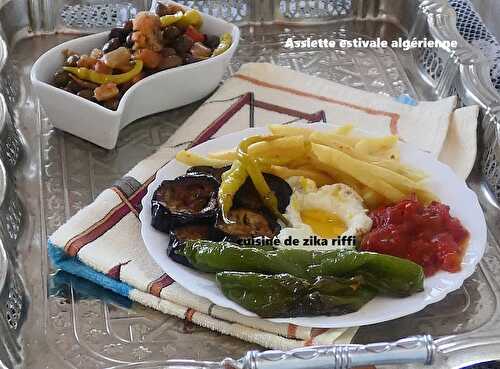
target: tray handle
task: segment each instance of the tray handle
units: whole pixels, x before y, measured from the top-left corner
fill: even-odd
[[[343,345],[321,346],[301,348],[288,351],[280,351],[276,350],[260,352],[256,351],[249,351],[246,356],[239,360],[237,367],[243,369],[278,369],[286,367],[288,369],[346,369],[369,365],[383,365],[417,363],[431,365],[435,355],[436,347],[431,336],[427,335],[409,337],[390,343],[378,343],[363,345]],[[236,367],[232,365],[223,365],[223,367]]]

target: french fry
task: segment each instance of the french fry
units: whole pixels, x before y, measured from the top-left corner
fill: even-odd
[[[268,159],[271,161],[277,161],[284,163],[303,156],[307,153],[303,136],[286,136],[270,141],[263,141],[252,144],[248,148],[248,153],[251,157],[256,158]]]
[[[411,180],[417,182],[427,177],[426,175],[420,171],[408,167],[398,161],[399,157],[399,151],[397,154],[397,159],[388,160],[373,156],[361,153],[353,149],[353,147],[341,142],[337,140],[332,140],[315,132],[310,137],[311,142],[320,144],[335,148],[352,157],[362,161],[368,162],[395,172],[406,177]]]
[[[313,134],[313,130],[309,128],[286,125],[273,124],[268,126],[268,128],[274,135],[291,136],[301,136],[307,139],[312,132]]]
[[[336,129],[335,132],[338,135],[350,135],[354,127],[352,124],[346,124]]]
[[[363,188],[365,189],[362,189],[360,194],[363,199],[366,206],[371,210],[375,209],[381,206],[386,204],[386,201],[384,197],[375,191],[367,187]]]
[[[353,158],[339,150],[323,145],[313,143],[311,146],[312,153],[319,161],[328,166],[350,175],[363,184],[379,193],[388,199],[393,202],[397,202],[404,198],[406,194],[395,187],[382,178],[381,178],[376,174],[380,174],[376,169],[383,169],[362,161]]]
[[[332,155],[336,155],[337,159],[340,160],[344,159],[349,160],[351,164],[363,167],[367,172],[370,172],[377,176],[401,191],[409,194],[420,190],[425,190],[425,187],[420,183],[413,181],[402,175],[385,168],[369,162],[365,162],[351,157],[337,149],[331,148],[331,150],[338,152]]]
[[[314,131],[309,137],[310,143],[316,143],[337,148],[344,150],[344,148],[349,149],[352,151],[354,146],[358,140],[352,137],[339,135],[333,132],[324,132]]]
[[[398,136],[394,135],[389,136],[370,138],[363,138],[355,145],[354,150],[362,154],[367,155],[384,159],[395,160],[399,160],[399,150],[397,146]]]
[[[225,150],[211,153],[207,154],[207,157],[211,159],[225,160],[232,161],[236,160],[238,158],[237,153],[235,149],[231,149],[233,150]]]
[[[300,168],[306,166],[310,166],[311,164],[311,160],[307,153],[307,155],[297,158],[287,163],[287,167],[294,169]]]
[[[364,138],[358,141],[355,146],[354,149],[359,152],[368,155],[377,155],[377,153],[386,151],[392,148],[397,144],[398,140],[398,136],[394,135],[389,135],[382,137]]]
[[[176,155],[176,160],[186,165],[191,166],[208,166],[216,168],[221,168],[232,164],[232,160],[223,160],[206,157],[200,155],[186,150],[180,150]]]
[[[359,141],[363,139],[363,138],[352,135],[338,134],[335,129],[330,131],[316,131],[312,133],[309,137],[311,141],[314,141],[313,137],[321,136],[325,140],[330,140],[344,145],[348,145],[354,147]]]
[[[325,173],[334,179],[334,183],[343,183],[353,188],[356,192],[361,193],[362,189],[363,189],[364,185],[354,178],[348,174],[344,172],[338,170],[321,162],[311,152],[310,156],[310,160],[314,168],[321,171]]]
[[[335,183],[334,179],[328,175],[322,172],[317,170],[307,169],[306,168],[302,169],[298,168],[299,169],[288,168],[283,166],[271,165],[269,169],[264,171],[275,175],[284,179],[287,179],[294,176],[300,176],[308,178],[314,181],[316,185],[320,187],[324,185]]]

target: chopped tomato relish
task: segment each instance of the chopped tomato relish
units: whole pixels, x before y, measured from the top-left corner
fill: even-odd
[[[450,208],[442,203],[435,201],[426,206],[418,202],[415,198],[403,200],[393,205],[383,207],[373,210],[369,215],[373,222],[372,230],[362,239],[361,250],[391,255],[411,260],[423,267],[426,275],[430,276],[440,270],[451,272],[460,272],[462,258],[469,234],[457,218],[452,217],[449,212]]]

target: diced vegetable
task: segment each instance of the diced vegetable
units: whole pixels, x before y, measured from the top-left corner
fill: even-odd
[[[128,65],[130,60],[131,54],[129,50],[125,47],[120,47],[115,50],[108,53],[104,54],[103,59],[104,63],[111,68],[118,68],[121,66]]]
[[[205,41],[205,35],[197,30],[196,28],[191,25],[189,26],[188,26],[185,32],[185,35],[190,38],[196,43],[196,42],[200,42],[200,43]]]
[[[78,68],[79,67],[88,68],[93,68],[97,61],[98,60],[94,58],[87,55],[81,55],[76,64]]]
[[[149,49],[140,49],[139,51],[138,49],[134,55],[134,59],[139,59],[143,61],[145,67],[150,69],[154,69],[157,68],[161,61],[161,54],[160,54]]]
[[[99,73],[106,74],[111,74],[112,72],[112,68],[106,65],[103,61],[99,60],[98,60],[94,67],[94,70]]]
[[[211,49],[205,46],[200,42],[196,42],[193,46],[190,51],[194,58],[199,60],[209,58],[212,52],[212,50]]]
[[[103,101],[111,99],[117,96],[119,92],[118,88],[117,88],[116,84],[112,83],[106,83],[94,89],[94,95],[97,101]]]

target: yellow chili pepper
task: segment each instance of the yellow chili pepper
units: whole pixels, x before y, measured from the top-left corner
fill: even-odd
[[[176,21],[175,25],[178,27],[182,28],[186,28],[190,25],[198,29],[202,27],[203,20],[202,16],[200,12],[194,9],[192,9],[187,11],[183,14],[182,18],[177,21]]]
[[[114,74],[116,75],[100,73],[90,69],[81,67],[63,67],[64,70],[75,75],[77,77],[83,80],[89,81],[98,84],[112,83],[119,84],[125,83],[131,80],[141,72],[143,68],[143,64],[142,60],[137,59],[134,66],[130,71],[120,74]]]
[[[212,57],[219,55],[228,50],[232,43],[232,35],[229,33],[223,33],[220,38],[220,40],[219,44],[212,54]]]
[[[222,174],[222,181],[218,191],[218,200],[221,210],[224,222],[227,223],[233,223],[233,221],[228,218],[228,214],[232,206],[234,197],[236,193],[239,189],[245,182],[248,175],[245,169],[242,164],[239,160],[235,160],[232,165],[231,168]]]
[[[160,17],[160,21],[162,26],[165,27],[172,25],[177,22],[182,18],[184,14],[182,11],[179,11],[174,14],[168,15],[167,15]]]
[[[267,183],[259,167],[258,161],[250,157],[247,152],[249,146],[254,143],[265,140],[272,140],[276,137],[252,136],[241,141],[237,149],[238,157],[242,164],[242,165],[250,177],[265,206],[270,210],[272,214],[283,221],[287,225],[289,224],[288,220],[281,214],[278,208],[278,201],[276,196]]]

